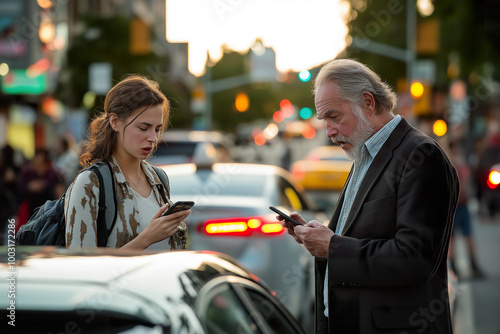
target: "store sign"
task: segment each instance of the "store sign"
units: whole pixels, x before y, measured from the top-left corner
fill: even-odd
[[[1,86],[3,93],[8,94],[41,94],[47,91],[47,77],[46,73],[42,73],[38,75],[34,76],[29,76],[26,70],[21,70],[13,69],[15,70],[10,70],[8,74],[2,77]]]

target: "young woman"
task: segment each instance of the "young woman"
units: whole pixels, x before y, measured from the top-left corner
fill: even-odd
[[[160,90],[156,82],[134,75],[126,78],[114,86],[106,96],[103,113],[91,122],[88,133],[88,140],[83,144],[80,162],[84,168],[98,161],[109,161],[115,178],[117,207],[117,219],[107,243],[107,247],[145,250],[163,250],[184,249],[186,245],[187,228],[183,220],[191,213],[190,209],[162,217],[162,213],[173,203],[164,203],[156,185],[161,183],[157,174],[145,160],[150,156],[168,123],[170,107],[169,102]],[[99,183],[94,171],[81,172],[67,190],[65,204],[66,232],[66,247],[97,247],[96,229],[99,198]]]

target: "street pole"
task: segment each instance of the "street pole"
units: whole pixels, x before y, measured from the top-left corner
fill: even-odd
[[[416,53],[416,7],[415,0],[407,0],[407,27],[406,31],[407,37],[407,43],[406,58],[407,56],[406,65],[406,73],[408,85],[409,88],[413,79],[413,66],[415,61]]]
[[[204,75],[202,80],[205,91],[206,105],[205,111],[203,119],[203,124],[204,128],[208,131],[212,130],[212,89],[211,72],[211,68],[207,62],[205,75]]]

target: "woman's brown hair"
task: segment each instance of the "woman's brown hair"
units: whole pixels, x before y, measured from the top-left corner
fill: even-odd
[[[150,107],[162,105],[163,113],[163,124],[158,138],[161,138],[164,131],[168,124],[170,109],[170,103],[163,93],[159,89],[159,83],[138,75],[130,75],[118,83],[110,90],[106,96],[104,104],[104,111],[93,119],[88,129],[87,139],[82,146],[82,154],[79,161],[84,168],[96,161],[101,161],[109,159],[114,152],[116,145],[116,132],[111,128],[109,117],[110,113],[115,113],[118,117],[120,121],[124,121],[135,111],[140,108],[144,108],[134,119]]]

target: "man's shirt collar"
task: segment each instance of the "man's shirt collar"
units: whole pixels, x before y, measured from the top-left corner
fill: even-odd
[[[366,141],[365,142],[362,149],[363,155],[367,151],[370,155],[372,159],[376,156],[393,131],[401,120],[401,115],[397,115],[377,132]]]

